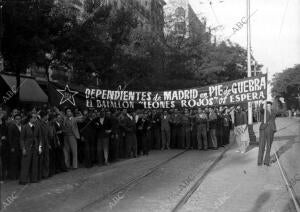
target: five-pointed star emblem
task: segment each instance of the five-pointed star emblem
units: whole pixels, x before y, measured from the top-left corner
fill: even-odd
[[[61,100],[60,101],[60,105],[68,101],[69,102],[74,106],[75,106],[76,102],[75,104],[74,96],[79,93],[76,91],[71,91],[68,85],[66,85],[64,90],[57,89],[57,90],[62,96]]]

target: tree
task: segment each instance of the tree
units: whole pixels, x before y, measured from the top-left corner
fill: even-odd
[[[294,66],[294,67],[283,70],[283,72],[275,74],[273,79],[272,82],[272,96],[275,97],[284,97],[287,103],[288,107],[295,107],[300,106],[300,76],[300,64],[298,64]]]
[[[5,70],[16,74],[17,88],[17,96],[19,96],[20,84],[20,74],[25,72],[27,68],[34,64],[42,66],[47,70],[60,47],[57,47],[61,36],[67,31],[75,20],[75,14],[71,17],[63,14],[62,12],[56,13],[60,4],[52,0],[34,1],[36,0],[24,0],[22,1],[5,1],[3,8],[3,24],[4,28],[2,44],[3,43],[2,53],[5,63]],[[61,11],[65,9],[64,7],[60,7]]]
[[[72,77],[71,82],[84,85],[90,84],[95,84],[95,75],[100,79],[102,87],[110,87],[118,78],[116,67],[118,67],[119,59],[123,53],[123,46],[129,45],[129,35],[131,31],[136,25],[136,21],[132,13],[124,8],[118,9],[113,9],[109,6],[92,1],[86,1],[81,15],[81,19],[77,24],[73,25],[71,30],[65,34],[64,38],[62,41],[67,44],[61,57],[53,63],[53,68],[65,68],[66,71],[72,69]]]

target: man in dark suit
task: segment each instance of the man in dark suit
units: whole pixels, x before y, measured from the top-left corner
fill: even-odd
[[[103,155],[104,157],[104,164],[107,165],[108,165],[109,143],[110,137],[112,130],[112,125],[110,115],[111,115],[109,111],[106,112],[102,111],[101,110],[100,117],[97,118],[95,123],[97,131],[97,156],[99,165],[102,165],[103,161]]]
[[[207,132],[208,130],[209,132],[209,125],[208,118],[205,112],[200,108],[198,109],[198,113],[195,117],[195,123],[197,127],[197,146],[198,150],[202,150],[200,149],[206,150],[208,149]]]
[[[63,120],[60,114],[56,114],[56,116],[53,125],[54,125],[55,133],[55,137],[57,145],[56,145],[54,150],[55,154],[55,163],[56,173],[60,172],[64,172],[68,170],[67,169],[65,162],[64,153],[64,141],[63,128],[62,123],[63,125]]]
[[[122,135],[121,137],[119,122],[119,112],[117,111],[113,111],[111,118],[112,127],[112,131],[110,141],[111,146],[112,150],[111,153],[111,157],[109,157],[113,160],[118,160],[120,156],[120,142]]]
[[[1,107],[0,114],[0,181],[3,180],[5,180],[8,174],[9,166],[9,159],[10,153],[9,144],[7,140],[7,131],[6,120],[4,110],[3,112]]]
[[[171,140],[171,144],[172,148],[183,148],[183,131],[182,114],[180,113],[179,112],[177,108],[175,108],[170,120],[172,131]]]
[[[137,147],[136,128],[136,123],[132,113],[127,113],[127,111],[125,108],[123,111],[123,118],[120,123],[125,133],[125,141],[126,157],[129,158],[133,156],[133,157],[137,157]]]
[[[94,152],[95,152],[93,148],[95,144],[96,140],[96,129],[95,122],[96,122],[93,116],[93,113],[90,112],[90,113],[86,110],[83,115],[86,117],[84,122],[82,123],[82,127],[80,130],[81,135],[81,139],[84,143],[84,164],[86,168],[88,168],[92,167],[93,163],[93,158],[95,158]]]
[[[276,131],[276,122],[275,124],[276,115],[274,111],[272,109],[272,104],[271,102],[267,102],[266,115],[266,123],[264,119],[263,120],[260,126],[259,137],[259,146],[258,161],[258,165],[261,166],[264,158],[264,164],[268,166],[270,165],[270,155],[271,147],[273,142],[274,134]],[[262,113],[261,117],[264,117],[264,109],[260,112]],[[266,152],[264,156],[264,154],[266,148]]]
[[[30,181],[31,182],[38,182],[39,180],[39,169],[38,165],[39,161],[39,154],[40,154],[42,150],[40,144],[41,137],[40,134],[39,129],[35,124],[35,123],[37,119],[37,115],[33,113],[29,115],[29,122],[23,126],[21,130],[20,141],[20,143],[22,154],[21,168],[20,179],[19,183],[22,184],[26,184]]]
[[[154,144],[153,148],[156,149],[161,149],[161,141],[160,143],[161,135],[161,131],[160,133],[161,127],[161,117],[160,113],[156,110],[154,110],[153,113],[152,125],[153,135],[153,144]]]
[[[170,139],[171,133],[170,124],[170,120],[171,118],[167,111],[165,110],[162,115],[161,118],[161,127],[162,143],[162,150],[166,148],[166,149],[170,149]]]
[[[10,149],[9,156],[9,177],[11,180],[15,180],[19,178],[20,166],[21,155],[20,140],[20,135],[22,127],[21,124],[21,115],[17,113],[14,117],[14,121],[11,122],[8,126],[7,140],[9,145],[9,151]]]
[[[47,112],[45,111],[41,111],[40,113],[40,117],[41,119],[39,120],[41,137],[43,139],[39,142],[41,142],[42,149],[41,160],[41,173],[43,178],[45,178],[49,177],[50,169],[50,159],[49,161],[50,154],[49,156],[50,150],[50,132],[48,119],[49,117]]]

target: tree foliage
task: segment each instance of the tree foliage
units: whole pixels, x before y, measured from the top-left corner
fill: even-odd
[[[195,14],[190,17],[189,24],[180,34],[174,24],[178,18],[171,14],[165,17],[166,35],[152,31],[146,31],[138,27],[138,19],[133,10],[121,8],[119,9],[104,5],[101,0],[85,0],[83,6],[80,1],[70,0],[45,0],[41,1],[29,0],[8,2],[4,7],[4,22],[3,55],[6,62],[6,70],[14,72],[18,75],[32,65],[42,66],[47,70],[51,69],[57,71],[70,73],[71,79],[53,74],[53,78],[70,83],[85,85],[96,85],[96,76],[100,82],[99,87],[115,89],[120,85],[122,89],[156,90],[186,88],[207,85],[246,77],[246,50],[239,46],[228,41],[219,43],[213,42],[212,36],[206,25],[205,20],[199,20]]]
[[[300,64],[298,64],[294,66],[294,67],[283,70],[283,72],[275,74],[272,83],[272,93],[273,97],[284,97],[287,102],[289,106],[294,106],[299,104],[297,99],[295,98],[300,97]]]

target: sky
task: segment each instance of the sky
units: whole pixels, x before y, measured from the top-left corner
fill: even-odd
[[[251,41],[253,55],[258,62],[263,65],[263,72],[265,72],[268,67],[269,79],[272,78],[273,74],[280,72],[287,68],[292,67],[296,64],[300,64],[300,0],[251,0]],[[189,0],[189,2],[196,13],[200,17],[206,17],[208,26],[215,27],[219,25],[223,25],[223,29],[220,29],[214,32],[217,36],[218,40],[225,40],[229,38],[233,42],[237,43],[246,48],[247,42],[247,26],[243,25],[240,30],[234,32],[233,28],[237,26],[235,25],[244,17],[246,17],[246,0]],[[209,3],[211,1],[211,6]]]

